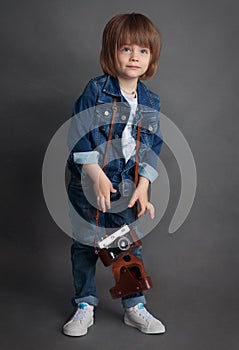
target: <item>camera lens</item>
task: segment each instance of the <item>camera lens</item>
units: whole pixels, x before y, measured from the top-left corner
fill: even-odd
[[[124,237],[124,238],[119,239],[118,243],[118,247],[122,250],[126,250],[130,248],[130,243],[129,239]]]

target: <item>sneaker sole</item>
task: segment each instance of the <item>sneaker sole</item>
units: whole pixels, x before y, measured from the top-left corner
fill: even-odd
[[[88,328],[92,326],[94,323],[93,319],[86,329],[80,331],[76,329],[75,330],[71,330],[65,329],[63,327],[63,333],[68,336],[77,337],[86,335],[88,332]]]
[[[156,330],[151,330],[147,328],[145,328],[139,325],[137,325],[133,323],[131,323],[131,321],[127,319],[124,319],[124,323],[129,326],[133,327],[137,329],[143,333],[148,334],[161,334],[165,333],[165,326],[162,330],[154,331]]]

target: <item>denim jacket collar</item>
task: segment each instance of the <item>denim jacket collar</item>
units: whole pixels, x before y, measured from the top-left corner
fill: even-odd
[[[155,108],[156,107],[149,90],[141,81],[138,81],[137,85],[138,103],[139,105],[146,106],[153,108]],[[118,79],[109,75],[107,77],[102,91],[105,93],[121,99],[121,101],[125,101],[125,100],[121,93]]]
[[[103,89],[103,92],[116,97],[120,97],[121,95],[119,83],[118,79],[114,77],[108,75],[105,82]]]

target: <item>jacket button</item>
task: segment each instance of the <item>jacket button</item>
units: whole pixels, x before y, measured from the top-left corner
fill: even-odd
[[[151,126],[149,126],[148,129],[151,133],[153,131],[153,127]]]
[[[125,121],[127,117],[125,116],[127,115],[122,115],[121,118],[121,120]]]
[[[107,109],[104,113],[105,116],[108,116],[109,115],[109,111]]]
[[[114,138],[117,139],[119,139],[119,135],[117,134],[115,134]]]

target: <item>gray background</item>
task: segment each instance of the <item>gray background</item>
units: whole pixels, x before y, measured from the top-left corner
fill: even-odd
[[[238,2],[228,0],[212,1],[200,0],[138,0],[135,4],[122,0],[117,3],[112,1],[43,0],[1,1],[1,101],[0,105],[1,115],[1,276],[0,319],[1,349],[94,349],[142,349],[146,347],[164,350],[238,349],[239,305],[238,252],[238,85]],[[96,280],[101,301],[96,313],[96,325],[91,328],[87,337],[72,339],[61,334],[61,328],[72,312],[70,299],[73,292],[69,248],[72,241],[56,225],[50,216],[44,202],[41,186],[41,168],[46,148],[56,130],[70,117],[73,103],[90,77],[101,74],[98,58],[103,27],[114,14],[133,11],[142,12],[150,17],[161,30],[163,37],[163,47],[158,74],[146,84],[161,96],[162,112],[175,122],[190,144],[197,166],[198,182],[196,199],[189,216],[181,228],[173,235],[168,234],[168,227],[178,201],[180,191],[179,170],[173,156],[165,146],[161,158],[167,168],[171,186],[170,202],[163,220],[144,240],[144,254],[147,270],[154,282],[154,288],[148,292],[148,308],[161,318],[167,326],[167,334],[159,336],[147,336],[122,324],[121,302],[112,300],[108,291],[113,284],[110,268],[105,268],[99,262]]]

